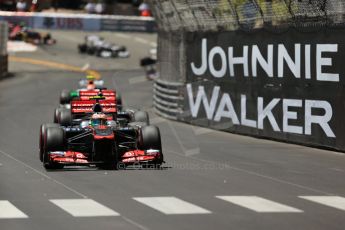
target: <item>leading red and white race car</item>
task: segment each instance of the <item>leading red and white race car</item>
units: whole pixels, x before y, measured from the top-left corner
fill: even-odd
[[[159,168],[164,161],[161,142],[160,132],[158,128],[154,126],[150,126],[147,122],[129,122],[131,123],[120,122],[116,117],[107,115],[105,111],[116,111],[115,105],[105,100],[98,100],[93,107],[93,113],[89,120],[82,120],[79,125],[62,126],[59,124],[45,124],[41,125],[40,134],[40,159],[46,169],[60,169],[67,165],[75,165],[96,166],[106,169],[113,169],[124,168],[129,165],[138,164],[148,167]],[[79,108],[71,107],[75,109],[90,109],[88,102],[85,106],[78,104]]]

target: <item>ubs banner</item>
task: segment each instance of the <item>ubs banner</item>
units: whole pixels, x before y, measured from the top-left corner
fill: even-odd
[[[258,31],[254,33],[246,33],[241,31],[216,33],[190,33],[186,35],[187,71],[184,107],[184,114],[180,119],[190,123],[228,131],[312,145],[329,147],[345,151],[345,91],[344,86],[345,80],[345,46],[344,41],[345,29],[335,29],[310,33],[303,33],[293,30],[280,34],[275,34],[265,31]]]

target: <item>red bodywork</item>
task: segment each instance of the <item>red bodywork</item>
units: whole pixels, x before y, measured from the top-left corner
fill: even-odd
[[[124,153],[121,156],[118,163],[121,163],[125,165],[130,165],[138,163],[149,162],[153,162],[161,158],[161,152],[158,150],[141,150],[135,149],[137,150],[131,150]],[[81,152],[71,151],[54,151],[49,154],[51,163],[52,162],[68,165],[89,165],[94,164],[94,162],[90,162],[86,154]],[[106,140],[115,141],[116,137],[114,132],[105,135],[100,132],[104,131],[110,128],[104,125],[100,125],[95,128],[91,126],[89,127],[92,131],[94,141],[101,141]]]
[[[64,152],[50,152],[50,158],[52,162],[60,163],[64,164],[79,165],[86,164],[84,165],[92,164],[92,162],[89,162],[87,157],[84,153],[71,151],[66,151]],[[155,154],[151,154],[150,152],[149,156],[146,151],[142,150],[132,150],[134,151],[129,151],[124,154],[123,155],[119,163],[130,164],[141,162],[149,162],[159,158],[161,153],[157,152]]]
[[[72,101],[71,104],[71,112],[75,114],[78,113],[92,113],[93,111],[93,107],[96,103],[96,100],[88,100],[86,101],[80,100],[76,101]],[[116,113],[117,111],[116,101],[114,100],[99,100],[99,102],[102,107],[102,112],[105,113]]]
[[[93,135],[94,140],[103,140],[105,139],[110,140],[114,140],[115,138],[115,136],[113,132],[111,134],[107,135],[98,135],[96,131],[95,130],[94,128]],[[97,127],[97,130],[107,130],[108,128],[107,126],[101,125]],[[108,116],[108,120],[110,119]],[[92,128],[91,126],[90,128]]]
[[[101,91],[103,99],[104,100],[99,100],[99,102],[102,107],[103,113],[117,113],[116,92],[112,90],[104,90],[94,89],[92,90],[80,91],[78,100],[75,100],[71,101],[71,112],[75,114],[86,113],[92,113],[93,111],[93,106],[96,104],[97,100],[95,99],[89,99],[95,96],[98,96]]]

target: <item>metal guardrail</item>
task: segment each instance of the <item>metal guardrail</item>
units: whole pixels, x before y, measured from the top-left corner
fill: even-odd
[[[156,113],[168,119],[177,120],[183,112],[183,108],[181,108],[181,103],[184,99],[183,93],[183,89],[184,84],[175,82],[169,82],[157,79],[154,83],[153,88],[153,102]]]

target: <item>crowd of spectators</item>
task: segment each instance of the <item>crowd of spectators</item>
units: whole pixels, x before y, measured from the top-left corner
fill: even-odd
[[[286,28],[292,25],[303,26],[316,26],[345,24],[345,0],[197,0],[193,1],[189,0],[184,1],[164,0],[151,0],[151,6],[154,13],[159,19],[160,23],[165,25],[159,25],[163,28],[168,28],[173,29],[184,28],[192,31],[198,29],[204,30],[227,29],[231,30],[240,27],[247,29],[261,28],[262,27]]]

